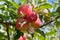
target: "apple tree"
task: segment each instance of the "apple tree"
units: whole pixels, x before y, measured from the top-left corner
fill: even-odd
[[[54,0],[56,1],[50,0],[0,0],[0,40],[60,40],[60,33],[59,35],[60,31],[60,0]],[[50,1],[52,2],[47,2]]]

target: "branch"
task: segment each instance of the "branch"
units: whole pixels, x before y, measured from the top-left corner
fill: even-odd
[[[60,16],[57,16],[55,19],[48,22],[40,26],[41,29],[42,27],[47,25],[57,19],[60,18]]]
[[[9,32],[9,28],[7,23],[6,22],[7,31],[6,29],[8,40],[10,40]]]

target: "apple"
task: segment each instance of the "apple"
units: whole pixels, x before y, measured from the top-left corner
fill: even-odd
[[[27,15],[25,19],[29,22],[35,22],[36,21],[38,16],[36,12],[32,12],[32,13]]]
[[[48,10],[46,9],[42,9],[39,11],[43,14],[47,14],[48,12]]]
[[[19,18],[16,22],[16,27],[17,29],[22,31],[26,31],[28,27],[27,21],[25,19],[21,18]]]
[[[26,38],[26,34],[24,34],[24,35],[19,37],[18,40],[26,40],[27,36]]]
[[[23,39],[26,40],[27,37],[25,33],[24,32]]]
[[[24,15],[25,16],[32,12],[32,6],[31,6],[27,4],[25,4],[21,5],[18,9],[18,16]]]
[[[20,38],[17,40],[23,40],[23,37],[21,35]]]
[[[41,24],[41,21],[38,17],[37,20],[33,23],[30,24],[36,29],[39,28]]]

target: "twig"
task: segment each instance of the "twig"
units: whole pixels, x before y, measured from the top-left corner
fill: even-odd
[[[41,29],[42,27],[47,25],[57,19],[60,18],[60,16],[57,16],[55,19],[48,22],[40,26]]]

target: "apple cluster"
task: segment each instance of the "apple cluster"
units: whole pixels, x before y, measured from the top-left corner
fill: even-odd
[[[24,5],[19,6],[18,11],[18,15],[19,17],[17,21],[16,22],[16,28],[19,30],[23,31],[27,31],[28,29],[29,24],[31,24],[31,26],[35,29],[39,28],[41,24],[41,21],[37,12],[32,10],[32,6],[27,4],[22,4]]]

